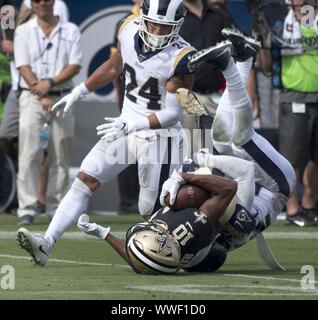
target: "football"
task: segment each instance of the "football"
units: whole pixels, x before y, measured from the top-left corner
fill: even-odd
[[[164,199],[165,205],[169,207],[170,209],[174,211],[178,211],[182,210],[186,208],[199,208],[205,200],[207,200],[210,196],[210,194],[205,190],[199,187],[192,185],[188,184],[184,184],[179,190],[176,197],[175,203],[172,206],[170,203],[170,194],[167,194]]]

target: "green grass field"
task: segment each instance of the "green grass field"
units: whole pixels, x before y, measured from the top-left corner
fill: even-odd
[[[4,290],[0,288],[0,300],[7,299],[70,299],[136,300],[159,299],[196,300],[243,299],[318,299],[318,228],[299,228],[285,225],[282,221],[278,222],[265,233],[267,239],[276,257],[285,268],[285,272],[272,271],[265,265],[257,255],[255,243],[252,241],[242,248],[230,253],[223,267],[216,274],[196,274],[180,273],[174,276],[144,276],[135,274],[113,250],[105,243],[98,239],[89,238],[78,231],[76,227],[72,227],[58,243],[48,265],[43,268],[33,266],[25,251],[21,250],[18,246],[15,237],[17,217],[0,214],[0,269],[5,265],[12,265],[15,269],[15,290]],[[112,227],[112,231],[121,236],[130,225],[139,220],[139,216],[126,216],[108,217],[94,216],[90,219]],[[303,265],[311,265],[316,269],[315,290],[305,290],[301,289],[300,281],[303,276],[300,271]],[[45,231],[48,224],[46,217],[38,217],[33,226],[28,229],[34,231]],[[5,275],[0,273],[0,279]]]

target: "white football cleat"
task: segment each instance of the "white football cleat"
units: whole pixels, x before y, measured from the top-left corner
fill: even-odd
[[[40,266],[44,266],[47,264],[52,248],[48,244],[43,235],[33,234],[24,228],[20,228],[17,233],[17,240],[21,248],[27,251],[32,257],[35,264]]]

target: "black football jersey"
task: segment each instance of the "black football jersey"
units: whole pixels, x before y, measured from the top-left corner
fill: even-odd
[[[186,265],[202,250],[209,247],[217,234],[217,230],[209,222],[207,216],[202,212],[194,208],[189,208],[176,212],[166,208],[162,208],[153,215],[151,220],[164,225],[180,244],[181,252],[181,264]]]

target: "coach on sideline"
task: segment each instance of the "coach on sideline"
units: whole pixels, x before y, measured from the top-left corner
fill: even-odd
[[[50,133],[47,149],[49,156],[49,178],[46,199],[46,211],[49,216],[53,215],[68,186],[71,140],[74,128],[74,118],[72,114],[64,118],[58,118],[49,112],[55,102],[71,91],[73,86],[72,79],[80,70],[82,54],[80,43],[80,33],[78,27],[68,22],[62,22],[58,16],[54,16],[53,12],[54,0],[31,0],[32,9],[35,14],[35,18],[17,28],[15,33],[14,46],[15,61],[20,73],[19,87],[20,93],[19,101],[20,107],[19,150],[18,196],[19,204],[18,215],[21,220],[31,224],[36,213],[36,206],[38,194],[38,177],[44,150],[40,148],[40,132],[46,122],[48,124]]]

